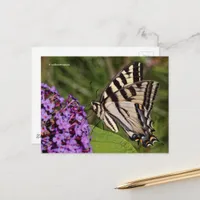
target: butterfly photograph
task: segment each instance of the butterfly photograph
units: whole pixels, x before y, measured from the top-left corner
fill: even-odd
[[[70,56],[62,57],[41,57],[41,149],[42,153],[168,153],[168,57],[118,57],[93,57],[68,57]]]

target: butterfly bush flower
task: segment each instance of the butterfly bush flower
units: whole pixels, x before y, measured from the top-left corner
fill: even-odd
[[[41,86],[41,145],[42,153],[91,153],[92,149],[90,143],[91,139],[89,133],[90,135],[90,129],[83,106],[81,106],[77,100],[70,94],[65,101],[59,94],[55,87],[50,87],[46,84],[42,83]]]

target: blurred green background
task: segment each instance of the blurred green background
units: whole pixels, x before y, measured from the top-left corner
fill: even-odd
[[[144,63],[144,80],[153,80],[158,81],[160,85],[151,115],[154,123],[153,124],[156,131],[154,133],[160,141],[150,148],[143,148],[136,143],[131,141],[122,129],[117,133],[127,141],[140,153],[168,153],[168,57],[42,57],[41,60],[41,79],[43,83],[46,83],[51,86],[55,86],[63,98],[67,98],[68,94],[72,94],[81,104],[86,106],[86,109],[90,107],[90,102],[94,100],[98,100],[103,90],[116,73],[124,67],[124,66],[132,61],[140,61]],[[90,124],[95,125],[99,120],[94,113],[91,111],[86,111],[89,117],[88,120]],[[97,126],[101,129],[109,130],[100,122]]]

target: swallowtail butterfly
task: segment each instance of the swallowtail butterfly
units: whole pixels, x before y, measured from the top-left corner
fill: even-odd
[[[112,80],[105,89],[101,95],[99,102],[91,102],[92,109],[96,114],[106,125],[109,128],[114,132],[118,132],[119,130],[117,123],[121,125],[121,126],[128,135],[132,141],[136,141],[146,148],[154,144],[154,142],[158,141],[157,137],[151,133],[155,131],[152,125],[152,122],[150,114],[153,106],[153,102],[156,96],[157,91],[160,83],[154,81],[148,80],[143,80],[143,64],[140,62],[133,62],[123,68]]]

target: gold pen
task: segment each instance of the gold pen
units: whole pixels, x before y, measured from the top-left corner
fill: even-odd
[[[141,179],[134,181],[128,182],[115,188],[116,189],[128,189],[140,187],[144,187],[156,185],[165,183],[172,182],[180,180],[192,178],[200,176],[200,168],[195,168],[197,169],[186,170],[184,171],[171,173],[158,176],[151,177],[149,178]]]

